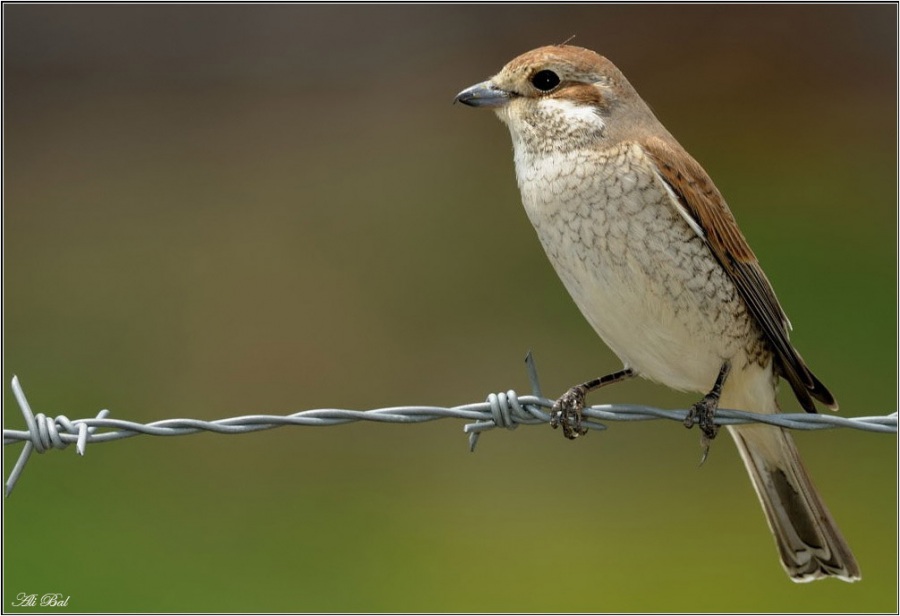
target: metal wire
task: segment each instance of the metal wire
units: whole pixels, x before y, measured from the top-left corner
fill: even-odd
[[[101,410],[95,418],[72,420],[63,415],[52,417],[33,413],[17,377],[12,378],[12,388],[26,423],[26,430],[3,429],[4,446],[19,442],[26,443],[6,483],[6,496],[10,494],[32,452],[42,453],[50,449],[63,449],[75,442],[78,455],[84,455],[86,444],[129,438],[142,434],[158,436],[175,436],[207,431],[228,434],[239,434],[288,426],[333,426],[359,421],[415,424],[446,418],[457,418],[470,421],[463,428],[469,436],[469,448],[473,451],[481,433],[496,428],[514,429],[518,426],[550,423],[550,414],[542,409],[550,409],[555,401],[542,396],[534,362],[530,355],[525,359],[533,394],[519,397],[515,391],[488,395],[487,401],[451,407],[431,406],[389,407],[365,411],[341,409],[315,409],[287,415],[250,415],[210,421],[191,419],[169,419],[146,424],[107,418],[109,410]],[[762,423],[791,429],[814,430],[833,428],[850,428],[872,432],[897,433],[897,413],[881,416],[847,418],[815,414],[762,414],[718,408],[714,422],[719,425]],[[683,422],[688,410],[666,410],[634,404],[611,404],[588,407],[583,411],[585,427],[598,430],[606,429],[600,421],[637,421],[668,419]]]

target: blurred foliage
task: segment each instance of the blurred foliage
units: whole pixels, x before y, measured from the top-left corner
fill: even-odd
[[[137,420],[288,412],[320,407],[372,408],[392,404],[459,404],[508,388],[528,389],[521,360],[533,348],[549,395],[619,365],[586,325],[547,263],[518,201],[507,133],[491,114],[450,106],[453,96],[527,49],[569,38],[612,58],[724,192],[794,323],[796,345],[851,416],[897,410],[896,249],[897,197],[896,6],[81,6],[8,4],[3,6],[5,67],[5,301],[4,379],[18,373],[36,411],[82,418],[108,407],[117,418]],[[470,456],[458,421],[425,425],[286,429],[239,437],[141,438],[90,447],[82,460],[70,450],[33,459],[4,513],[4,611],[18,592],[62,592],[73,611],[241,612],[310,611],[892,612],[897,610],[897,455],[895,438],[840,430],[797,435],[805,460],[862,565],[863,582],[793,585],[782,572],[761,512],[733,447],[724,437],[698,470],[698,435],[671,424],[617,425],[572,444],[547,428],[490,433]],[[642,381],[611,388],[601,399],[683,407],[693,399]],[[8,388],[4,392],[4,427],[22,425]],[[7,473],[20,448],[10,446],[3,454]]]

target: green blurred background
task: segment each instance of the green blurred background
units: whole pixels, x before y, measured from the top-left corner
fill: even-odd
[[[81,418],[108,407],[113,417],[137,421],[411,404],[452,405],[483,400],[491,391],[529,390],[521,359],[532,348],[548,395],[620,365],[582,319],[548,264],[519,203],[507,130],[490,114],[450,104],[455,94],[528,49],[569,38],[611,57],[724,192],[795,325],[793,340],[851,417],[896,411],[897,13],[896,6],[5,6],[5,381],[18,374],[35,411]],[[415,426],[362,424],[331,428],[289,428],[242,436],[143,437],[33,458],[5,510],[4,611],[19,592],[68,594],[70,611],[123,611],[897,611],[897,457],[895,437],[846,430],[797,434],[806,463],[862,565],[863,582],[793,585],[782,571],[758,504],[728,436],[716,442],[707,465],[699,468],[698,434],[670,422],[616,425],[572,444],[545,426],[490,432],[471,455],[458,420]],[[697,397],[631,381],[593,399],[683,408]],[[24,424],[6,385],[4,427]],[[6,473],[21,448],[5,450]],[[784,391],[785,410],[799,409]]]

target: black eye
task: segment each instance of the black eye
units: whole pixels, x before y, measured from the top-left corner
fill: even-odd
[[[548,92],[560,84],[560,78],[556,73],[550,70],[541,70],[531,78],[531,82],[535,88],[541,91]]]

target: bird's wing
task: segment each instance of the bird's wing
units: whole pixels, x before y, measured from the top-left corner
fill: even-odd
[[[679,146],[663,139],[651,137],[640,145],[656,166],[661,177],[673,191],[681,205],[703,231],[704,240],[735,285],[748,308],[775,353],[777,369],[788,381],[802,406],[807,412],[817,412],[812,397],[836,411],[837,403],[826,387],[813,375],[789,340],[789,322],[776,297],[773,289],[720,193],[702,167]]]

